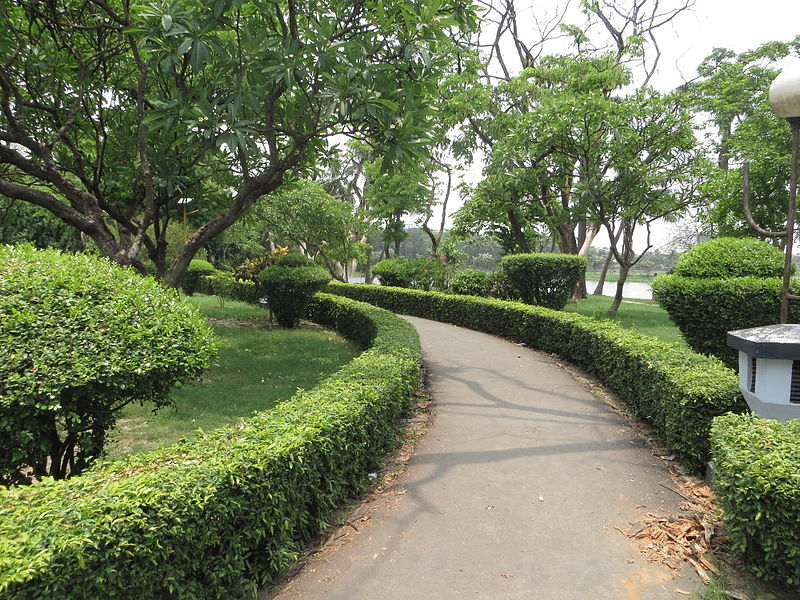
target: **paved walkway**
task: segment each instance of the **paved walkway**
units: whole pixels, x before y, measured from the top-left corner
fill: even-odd
[[[427,320],[408,318],[421,333],[425,361],[431,373],[435,418],[393,497],[373,511],[370,520],[336,549],[322,552],[272,597],[278,600],[457,600],[474,598],[484,600],[655,600],[684,598],[699,585],[687,572],[675,580],[668,569],[650,564],[614,526],[625,529],[649,512],[677,513],[681,499],[658,484],[673,485],[663,464],[617,413],[601,402],[547,356],[485,334]]]

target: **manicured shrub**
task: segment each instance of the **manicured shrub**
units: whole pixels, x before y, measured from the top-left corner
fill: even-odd
[[[262,297],[261,287],[258,283],[248,280],[242,280],[230,273],[221,271],[217,271],[211,275],[206,276],[202,278],[197,287],[198,292],[217,296],[224,299],[230,299],[257,304]]]
[[[284,267],[305,267],[314,266],[314,261],[305,255],[298,253],[288,253],[278,259],[274,265]]]
[[[697,352],[715,356],[732,368],[737,367],[737,352],[726,345],[726,333],[729,331],[778,323],[782,289],[782,280],[775,278],[746,277],[723,279],[707,279],[683,277],[675,275],[661,275],[652,282],[653,295],[661,307],[665,309],[674,323],[678,326],[688,344]],[[790,322],[800,322],[800,305],[790,302]]]
[[[784,255],[782,251],[769,243],[753,238],[717,238],[693,246],[679,258],[673,270],[673,274],[684,277],[711,278],[760,277],[765,278],[782,277],[784,266]]]
[[[338,504],[366,486],[370,473],[380,468],[381,456],[396,445],[398,424],[412,405],[419,374],[420,346],[414,327],[386,311],[346,299],[318,293],[309,307],[312,317],[372,347],[316,387],[232,427],[201,435],[198,439],[106,464],[68,482],[49,480],[32,487],[0,491],[0,596],[5,600],[164,599],[199,600],[253,597],[256,591],[293,562],[302,544],[323,527]]]
[[[372,274],[379,279],[382,285],[426,290],[443,289],[447,286],[447,269],[441,261],[435,258],[429,257],[420,258],[400,257],[401,258],[386,259],[378,262],[372,268]]]
[[[450,278],[449,287],[449,292],[454,294],[486,297],[490,295],[492,290],[492,274],[474,269],[466,269],[456,273]]]
[[[571,254],[518,254],[504,256],[500,262],[500,269],[507,279],[516,297],[528,304],[533,304],[559,310],[563,309],[579,282],[585,276],[586,264],[585,257],[572,255]]]
[[[307,306],[312,296],[332,279],[326,268],[312,266],[305,266],[293,267],[276,265],[263,270],[260,276],[264,292],[267,298],[268,304],[276,320],[281,326],[289,328],[296,326],[304,315]]]
[[[193,295],[199,282],[202,277],[209,275],[215,272],[215,267],[210,263],[206,261],[197,259],[191,261],[181,282],[181,288],[184,293],[189,296]]]
[[[695,472],[702,472],[709,457],[709,433],[712,417],[731,411],[745,411],[746,406],[740,392],[736,374],[716,359],[697,354],[680,345],[661,341],[624,328],[613,322],[596,320],[589,317],[514,302],[370,285],[353,285],[334,283],[327,287],[328,291],[374,304],[396,312],[442,321],[501,336],[559,356],[593,374],[625,401],[636,414],[650,422],[657,434],[682,462]]]
[[[763,578],[800,586],[800,470],[800,420],[785,422],[761,419],[752,414],[742,415],[728,415],[714,419],[712,430],[712,451],[714,463],[714,488],[725,515],[727,534],[744,554],[745,564]]]
[[[88,255],[70,255],[51,250],[40,251],[27,246],[0,246],[0,473],[0,482],[7,485],[49,475],[59,478],[77,473],[102,452],[106,433],[114,424],[121,408],[131,402],[151,402],[157,407],[169,404],[168,393],[174,384],[195,376],[207,366],[213,353],[213,334],[196,310],[151,278]]]

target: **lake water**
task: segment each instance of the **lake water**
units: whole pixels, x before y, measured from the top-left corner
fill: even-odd
[[[638,299],[652,299],[652,292],[650,284],[638,282],[627,282],[624,286],[624,291],[623,295],[625,298]],[[608,282],[604,284],[602,295],[607,296],[614,296],[616,292],[616,282]],[[596,281],[587,280],[587,291],[591,294],[598,282]],[[350,278],[350,283],[364,283],[364,278],[360,276],[354,276]],[[375,283],[379,283],[376,278]]]
[[[634,299],[652,299],[652,290],[650,284],[639,282],[625,282],[623,290],[623,297]],[[616,293],[616,282],[606,282],[603,287],[602,296],[614,296]],[[590,295],[593,292],[598,282],[587,280],[587,290]]]

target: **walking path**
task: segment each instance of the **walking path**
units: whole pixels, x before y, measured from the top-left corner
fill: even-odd
[[[421,334],[425,363],[429,369],[436,417],[389,502],[384,502],[337,550],[321,552],[270,598],[278,600],[459,600],[467,598],[486,600],[655,600],[684,598],[699,585],[687,572],[675,580],[667,568],[650,564],[615,527],[625,529],[649,512],[671,514],[679,511],[680,498],[659,484],[674,486],[665,467],[642,438],[618,415],[545,355],[487,335],[441,323],[408,317]]]

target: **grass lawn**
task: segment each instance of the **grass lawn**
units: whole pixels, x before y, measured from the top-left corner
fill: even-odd
[[[679,330],[672,322],[665,311],[658,306],[656,302],[648,300],[623,301],[619,309],[615,320],[625,327],[637,329],[639,332],[673,342],[685,343]],[[601,319],[609,318],[606,313],[614,298],[603,296],[596,296],[590,295],[587,299],[578,301],[577,306],[573,303],[568,303],[564,310],[571,312],[575,312]]]
[[[286,330],[267,324],[265,310],[245,303],[228,301],[222,309],[214,297],[194,296],[186,300],[198,306],[214,327],[219,349],[213,366],[204,373],[200,381],[187,384],[173,391],[174,407],[166,407],[153,414],[151,405],[133,405],[126,407],[111,438],[118,438],[108,444],[108,456],[112,459],[130,453],[148,450],[192,436],[197,429],[209,430],[229,424],[256,411],[266,410],[291,397],[298,388],[310,388],[354,358],[358,353],[355,347],[333,332],[313,325],[305,325],[293,330]]]

